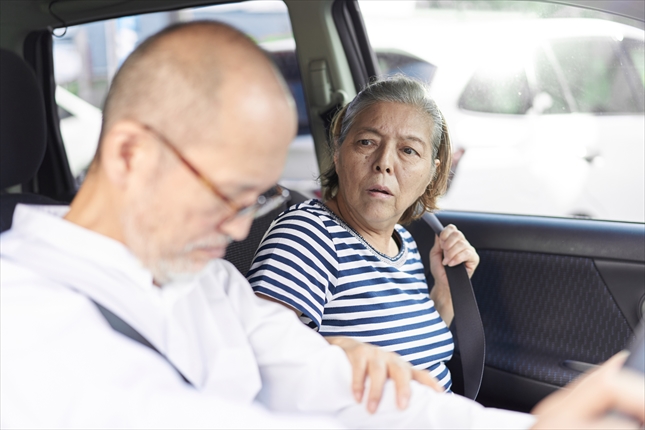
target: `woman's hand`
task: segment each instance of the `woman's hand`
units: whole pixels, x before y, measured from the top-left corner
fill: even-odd
[[[438,392],[444,392],[443,388],[439,383],[428,371],[415,369],[397,354],[372,345],[360,342],[347,337],[325,337],[330,344],[339,346],[345,351],[351,363],[353,372],[352,389],[357,403],[362,401],[365,389],[365,380],[369,376],[371,382],[367,400],[367,408],[370,413],[374,413],[380,402],[386,379],[392,379],[396,387],[397,405],[402,410],[407,407],[410,396],[410,381],[414,380],[433,389]]]
[[[434,245],[430,252],[430,267],[435,283],[430,295],[431,299],[435,302],[435,307],[446,324],[449,326],[454,316],[451,296],[445,269],[446,265],[452,267],[462,263],[465,265],[469,278],[472,276],[480,260],[475,248],[471,246],[461,231],[458,230],[454,225],[450,224],[444,228],[440,236],[435,236],[435,240]]]

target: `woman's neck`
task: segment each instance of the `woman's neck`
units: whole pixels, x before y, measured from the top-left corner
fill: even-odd
[[[351,210],[349,206],[345,204],[342,198],[335,197],[324,203],[332,212],[363,237],[368,244],[381,253],[394,258],[399,252],[399,247],[393,237],[395,223],[389,225],[385,225],[380,228],[375,228],[371,226],[358,214]]]

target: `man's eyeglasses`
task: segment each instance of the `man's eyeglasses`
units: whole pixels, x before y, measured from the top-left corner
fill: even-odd
[[[219,191],[217,187],[202,174],[188,161],[184,157],[174,145],[164,136],[151,127],[145,124],[141,124],[145,129],[172,151],[179,160],[218,198],[227,204],[233,214],[225,220],[228,220],[239,217],[244,217],[249,216],[255,218],[265,215],[278,207],[289,198],[289,191],[277,185],[260,195],[255,203],[247,206],[241,206]]]

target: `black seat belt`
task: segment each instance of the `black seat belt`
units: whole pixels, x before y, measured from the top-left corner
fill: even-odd
[[[90,299],[98,309],[109,324],[113,330],[153,350],[166,360],[186,383],[192,386],[193,384],[177,369],[173,363],[143,336],[136,330],[126,322],[108,309],[91,299]]]
[[[459,345],[464,383],[464,396],[474,400],[479,392],[483,375],[485,360],[485,341],[483,325],[472,286],[465,267],[463,263],[453,267],[444,266],[446,273],[451,293],[454,311],[454,324]],[[421,217],[432,229],[438,237],[444,227],[434,214],[427,212]]]

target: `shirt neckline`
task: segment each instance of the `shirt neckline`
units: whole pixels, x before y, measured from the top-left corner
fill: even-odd
[[[396,226],[393,232],[393,237],[400,245],[398,255],[391,257],[377,250],[354,229],[337,215],[323,202],[317,199],[312,199],[312,202],[321,208],[338,224],[346,230],[365,246],[365,248],[382,261],[393,266],[398,267],[402,266],[406,262],[408,252],[407,245],[396,228]]]
[[[114,274],[119,274],[129,280],[149,297],[154,297],[154,302],[159,306],[170,309],[179,298],[191,292],[195,287],[198,276],[192,281],[181,282],[165,285],[160,288],[153,284],[153,275],[125,245],[113,239],[82,227],[65,219],[70,206],[62,205],[28,205],[18,204],[15,209],[13,230],[34,238],[68,254],[85,261],[94,266],[112,269]]]

